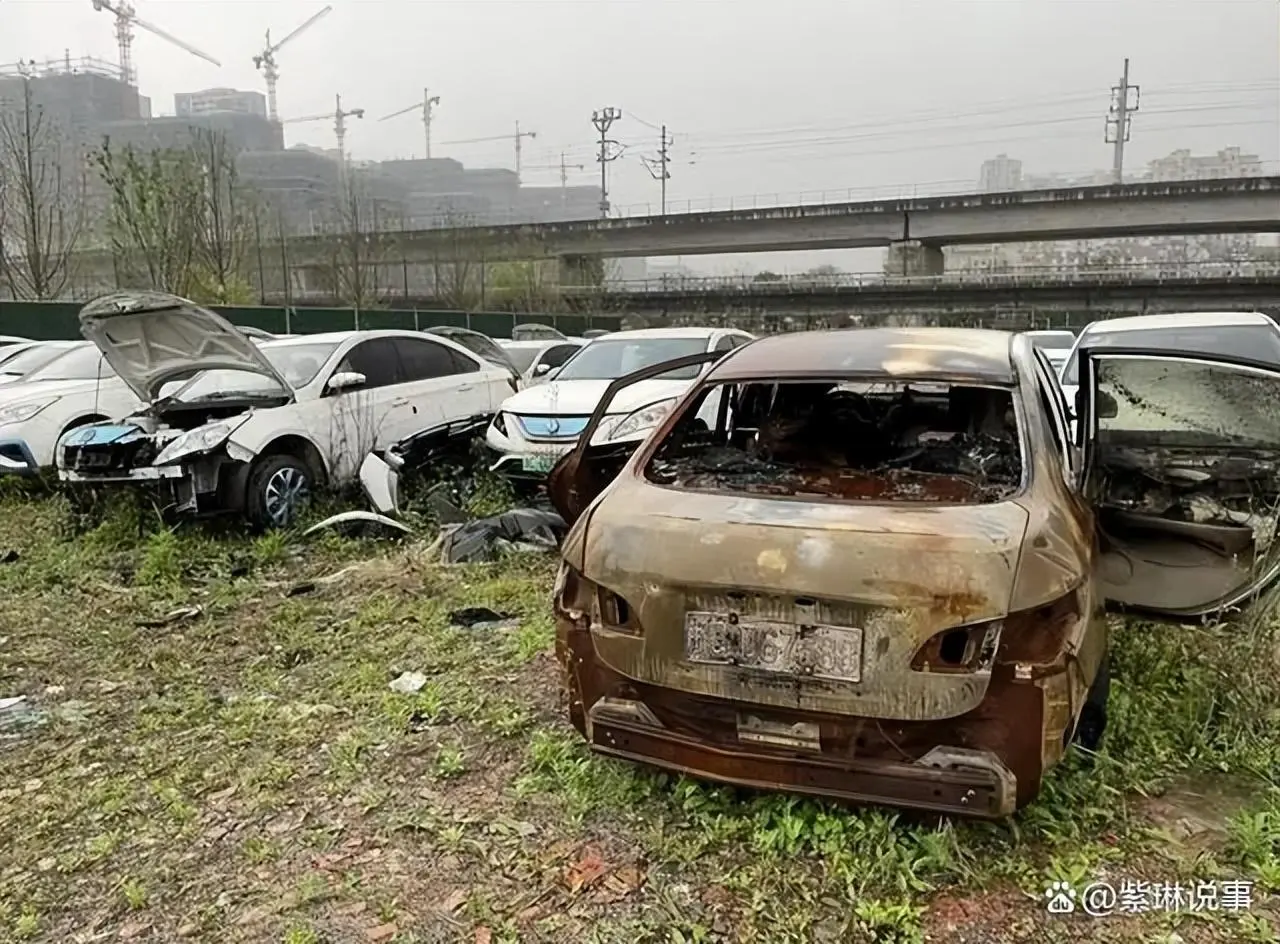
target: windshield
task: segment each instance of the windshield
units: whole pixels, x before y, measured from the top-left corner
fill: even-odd
[[[682,338],[635,338],[610,337],[595,340],[585,346],[561,368],[556,377],[556,381],[573,380],[613,380],[638,370],[669,360],[706,351],[708,347],[708,337]],[[662,379],[689,380],[696,378],[703,365],[695,365],[661,375]]]
[[[507,347],[505,352],[515,366],[522,374],[527,371],[535,359],[542,349],[538,347],[520,348]]]
[[[1027,336],[1031,338],[1033,345],[1047,352],[1060,351],[1065,354],[1073,345],[1075,341],[1075,335],[1068,331],[1051,331],[1049,332],[1029,332]]]
[[[1135,329],[1116,331],[1101,331],[1094,334],[1082,334],[1081,345],[1090,349],[1123,347],[1201,353],[1240,358],[1280,365],[1280,333],[1274,325],[1253,324],[1249,325],[1201,326],[1167,329]],[[1074,351],[1063,372],[1062,383],[1070,385],[1078,385],[1078,354]]]
[[[64,351],[46,364],[26,375],[27,382],[43,381],[86,380],[116,377],[115,373],[96,346],[86,344]]]
[[[467,330],[449,331],[432,331],[428,328],[428,333],[435,333],[446,338],[491,363],[515,371],[515,366],[508,352],[487,336]]]
[[[172,393],[176,399],[191,401],[262,396],[267,397],[279,397],[282,392],[277,382],[270,377],[247,370],[213,370],[204,372]],[[338,346],[338,342],[312,342],[314,343],[275,345],[264,343],[260,349],[270,363],[288,382],[293,389],[303,387],[314,379]]]

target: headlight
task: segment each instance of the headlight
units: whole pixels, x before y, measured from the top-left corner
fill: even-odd
[[[153,465],[164,465],[172,463],[193,454],[204,453],[223,443],[240,424],[240,420],[210,424],[187,432],[170,442],[159,454],[154,461]]]
[[[43,400],[30,401],[6,407],[0,409],[0,425],[23,422],[29,420],[43,410],[57,401],[60,397],[54,397]]]
[[[662,422],[677,402],[675,397],[650,404],[631,413],[615,424],[606,436],[609,441],[627,438],[652,428]]]

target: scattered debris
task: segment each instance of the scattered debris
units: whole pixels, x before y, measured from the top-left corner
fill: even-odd
[[[316,582],[303,582],[292,586],[284,593],[288,597],[294,597],[311,593],[315,591],[316,587]]]
[[[432,548],[438,550],[443,563],[493,562],[504,552],[521,551],[555,551],[567,529],[564,519],[555,512],[529,508],[522,508],[463,524],[446,526]]]
[[[394,937],[398,932],[398,926],[394,923],[386,923],[366,930],[365,935],[365,939],[370,942],[382,942],[387,941]]]
[[[423,673],[416,672],[405,672],[389,683],[389,688],[393,691],[403,694],[414,694],[423,688],[427,682],[427,678]]]
[[[485,607],[470,607],[451,612],[448,617],[450,625],[482,630],[493,629],[513,629],[519,625],[519,618],[510,613],[501,613]]]
[[[565,884],[569,891],[575,894],[590,887],[600,880],[608,871],[608,867],[595,849],[589,847],[584,849],[581,858],[567,869],[565,877]]]
[[[394,534],[410,535],[414,533],[410,527],[383,515],[366,511],[348,511],[330,517],[307,529],[303,536],[308,537],[322,530],[342,527],[344,531],[360,532],[372,526],[386,529]]]
[[[13,549],[8,549],[0,553],[0,564],[7,564],[16,562],[20,559],[20,555],[18,551]]]
[[[140,628],[160,628],[177,622],[195,619],[203,613],[203,607],[192,605],[173,610],[161,618],[140,620],[135,623]]]
[[[46,719],[46,715],[30,702],[26,697],[22,695],[0,699],[0,740],[10,740],[19,736],[22,730],[42,724]]]

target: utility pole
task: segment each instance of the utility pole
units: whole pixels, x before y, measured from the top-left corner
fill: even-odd
[[[667,201],[666,196],[667,182],[670,178],[669,168],[670,158],[669,149],[674,140],[668,136],[666,126],[662,124],[660,134],[660,146],[657,159],[642,158],[642,161],[654,179],[659,180],[661,185],[661,215],[665,217]]]
[[[592,122],[600,136],[597,159],[601,167],[601,192],[600,207],[602,219],[609,216],[609,209],[607,172],[608,164],[620,156],[620,152],[609,153],[611,145],[617,146],[617,142],[609,139],[607,135],[609,129],[614,122],[622,118],[622,111],[611,106],[599,111],[593,111]]]
[[[1129,58],[1124,59],[1123,71],[1119,85],[1112,87],[1111,103],[1107,120],[1104,142],[1114,144],[1113,161],[1113,177],[1116,184],[1123,183],[1124,148],[1130,137],[1132,114],[1138,111],[1140,95],[1139,85],[1129,85]],[[1130,91],[1134,93],[1130,102]]]

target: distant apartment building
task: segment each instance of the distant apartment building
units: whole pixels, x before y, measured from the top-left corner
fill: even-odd
[[[227,88],[216,88],[199,91],[176,93],[174,97],[175,114],[180,117],[200,116],[215,113],[226,112],[260,116],[265,118],[267,114],[266,101],[264,94],[254,91],[246,91]]]
[[[1189,149],[1176,150],[1166,157],[1149,162],[1146,178],[1154,181],[1170,181],[1208,179],[1226,177],[1262,176],[1264,172],[1263,163],[1257,154],[1243,154],[1239,147],[1231,147],[1218,151],[1215,155],[1193,156]]]
[[[110,140],[113,146],[121,148],[128,146],[140,151],[175,150],[187,147],[196,141],[201,131],[221,134],[232,154],[244,151],[282,150],[282,137],[279,125],[262,116],[230,112],[211,112],[191,117],[167,116],[156,118],[106,122],[99,127],[99,133]]]
[[[1006,192],[1022,189],[1022,161],[1001,154],[982,163],[980,170],[978,188],[980,192]]]
[[[1110,239],[992,245],[967,245],[944,248],[946,271],[995,272],[1037,268],[1155,267],[1239,262],[1257,257],[1268,244],[1267,238],[1243,234],[1152,237],[1126,237]],[[1227,147],[1213,154],[1195,155],[1186,148],[1149,162],[1144,170],[1125,175],[1125,183],[1190,180],[1263,175],[1266,169],[1258,155],[1243,153],[1239,147]],[[1113,172],[1101,169],[1084,175],[1021,175],[1021,162],[999,155],[982,163],[979,188],[990,191],[1013,189],[1047,189],[1111,185]],[[1015,172],[1020,179],[1020,186],[1008,186]]]

